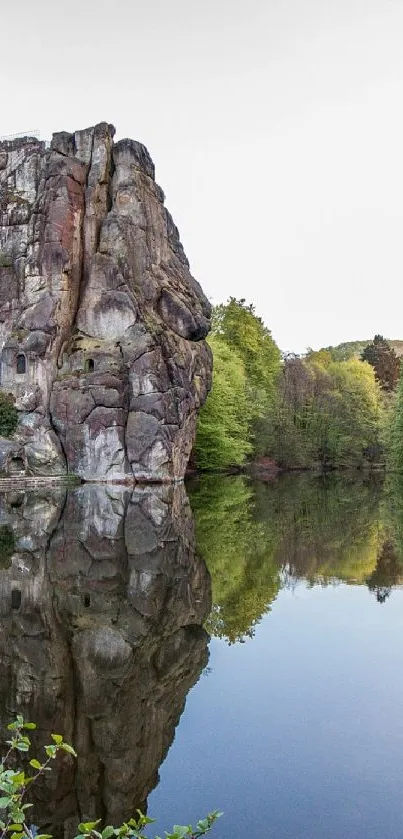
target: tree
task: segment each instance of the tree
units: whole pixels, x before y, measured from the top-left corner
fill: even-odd
[[[258,434],[260,454],[272,456],[282,468],[303,468],[312,464],[314,458],[312,440],[309,430],[314,395],[315,377],[312,369],[307,365],[303,359],[296,357],[286,357],[284,361],[278,383],[278,394],[264,417],[260,420]]]
[[[247,304],[244,299],[237,300],[231,296],[227,304],[222,304],[214,308],[212,326],[213,334],[219,336],[243,361],[247,378],[250,394],[254,401],[255,414],[262,413],[270,400],[274,398],[277,386],[277,380],[280,370],[281,354],[269,331],[265,326],[261,318],[257,316],[253,305]]]
[[[279,396],[274,410],[266,416],[264,433],[261,437],[265,444],[264,454],[272,457],[284,468],[303,468],[317,466],[324,468],[359,467],[366,461],[379,460],[382,448],[381,444],[385,418],[385,411],[379,384],[375,380],[373,368],[368,364],[355,359],[342,362],[334,362],[320,353],[312,353],[305,359],[291,358],[285,359],[279,383]]]
[[[400,362],[395,352],[381,335],[375,335],[373,340],[362,352],[361,359],[368,362],[374,368],[376,377],[384,391],[391,392],[396,390],[399,377]]]
[[[399,473],[403,473],[403,369],[401,370],[397,390],[395,407],[390,436],[390,462],[393,468]]]
[[[326,349],[321,349],[316,351],[309,349],[306,355],[306,360],[310,363],[314,363],[318,364],[323,367],[327,367],[334,359],[330,351]]]
[[[197,466],[203,469],[222,468],[242,465],[248,456],[258,449],[259,422],[276,399],[281,358],[279,350],[261,319],[254,313],[254,307],[231,297],[227,304],[220,305],[214,308],[212,334],[209,339],[213,354],[213,381],[211,393],[199,416],[194,454]]]
[[[199,415],[194,452],[197,466],[202,469],[217,469],[242,465],[251,449],[249,438],[251,407],[247,391],[247,383],[244,365],[240,357],[221,339],[210,337],[209,342],[213,351],[214,362],[212,390]]]
[[[345,466],[361,466],[366,458],[366,452],[375,451],[380,448],[380,432],[382,421],[382,406],[380,389],[376,381],[371,366],[356,359],[343,362],[334,362],[328,369],[333,381],[335,395],[334,410],[332,421],[337,436],[337,461],[334,465]]]

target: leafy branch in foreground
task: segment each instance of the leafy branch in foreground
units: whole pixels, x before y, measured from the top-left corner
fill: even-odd
[[[26,793],[30,784],[35,782],[46,772],[52,771],[50,764],[62,751],[76,758],[76,752],[70,744],[66,743],[61,734],[51,734],[53,743],[44,747],[45,757],[42,762],[34,757],[28,762],[34,773],[27,775],[24,770],[11,768],[10,761],[16,753],[28,753],[31,747],[31,742],[27,732],[36,728],[35,723],[25,721],[21,715],[17,715],[16,720],[7,726],[11,736],[6,742],[8,749],[0,764],[0,835],[0,839],[52,839],[51,834],[38,833],[36,826],[31,824],[27,814],[33,804],[25,801]],[[76,839],[133,839],[148,839],[142,830],[155,821],[137,810],[137,817],[125,822],[119,827],[108,825],[99,831],[100,820],[79,824]],[[170,833],[165,831],[165,839],[197,839],[209,832],[215,822],[222,814],[215,810],[204,819],[198,821],[195,827],[175,825]]]

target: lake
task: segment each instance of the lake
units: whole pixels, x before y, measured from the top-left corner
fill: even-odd
[[[242,477],[206,476],[184,487],[108,488],[95,485],[0,494],[0,716],[3,727],[17,711],[39,723],[33,739],[38,752],[56,730],[75,746],[80,757],[57,760],[51,779],[31,788],[36,823],[60,836],[73,837],[79,820],[99,817],[118,824],[140,806],[157,819],[156,832],[196,820],[217,807],[225,812],[211,834],[219,839],[306,839],[396,839],[403,834],[403,677],[403,486],[396,480],[373,476],[285,475],[265,484]]]

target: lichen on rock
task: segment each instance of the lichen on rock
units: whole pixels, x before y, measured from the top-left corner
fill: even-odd
[[[54,134],[50,147],[32,137],[0,142],[0,314],[1,388],[13,395],[21,419],[11,447],[5,444],[0,460],[4,471],[18,471],[12,462],[14,457],[28,474],[61,474],[67,471],[88,480],[138,480],[169,481],[183,478],[194,439],[197,414],[211,387],[211,353],[205,339],[210,327],[211,306],[192,275],[175,226],[164,204],[164,194],[155,181],[154,166],[146,148],[134,140],[113,141],[115,129],[106,122],[79,132]]]

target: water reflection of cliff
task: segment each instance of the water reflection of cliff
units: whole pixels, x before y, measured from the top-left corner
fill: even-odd
[[[56,766],[49,783],[36,791],[36,817],[41,826],[63,827],[66,836],[72,835],[79,820],[98,816],[116,823],[132,815],[137,807],[145,808],[147,795],[158,781],[158,769],[171,743],[188,693],[207,662],[207,635],[201,625],[210,607],[210,579],[204,562],[196,556],[192,516],[184,487],[129,491],[119,487],[111,489],[88,485],[69,491],[0,495],[0,525],[9,525],[14,533],[15,547],[10,567],[0,570],[0,711],[3,724],[17,711],[38,722],[37,743],[49,742],[50,732],[60,732],[75,746],[80,758],[76,763],[67,756]]]
[[[213,607],[208,626],[210,633],[234,643],[252,635],[262,615],[269,611],[281,587],[295,585],[300,579],[311,585],[325,585],[340,582],[366,585],[380,603],[385,603],[393,587],[403,583],[403,487],[376,475],[364,477],[301,475],[285,475],[274,481],[253,483],[241,476],[223,478],[211,477],[195,483],[191,493],[191,502],[195,512],[198,547],[210,570],[213,587]]]

